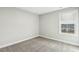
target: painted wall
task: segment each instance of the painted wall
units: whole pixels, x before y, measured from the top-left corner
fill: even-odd
[[[27,39],[39,36],[40,33],[40,37],[41,36],[57,40],[71,43],[76,43],[78,44],[79,42],[78,37],[74,37],[74,35],[72,36],[69,35],[59,34],[59,12],[63,11],[63,10],[67,11],[69,10],[73,10],[69,8],[70,9],[65,9],[58,11],[52,12],[47,14],[41,15],[39,16],[25,11],[19,10],[21,9],[13,8],[0,8],[0,47],[7,46],[9,44],[16,43],[14,42],[22,41],[23,39],[27,40]]]
[[[38,31],[39,27],[38,24],[39,26],[39,19],[38,15],[32,14],[25,11],[19,10],[21,9],[13,8],[9,8],[5,7],[7,8],[0,8],[0,46],[6,46],[4,45],[12,43],[25,39],[26,37],[26,40],[31,37],[31,38],[34,37],[38,36],[38,35],[39,29]]]
[[[78,44],[79,46],[79,41],[78,36],[76,36],[72,35],[74,36],[62,34],[59,33],[59,13],[63,11],[65,12],[70,10],[70,11],[75,9],[73,8],[67,8],[62,10],[61,10],[49,13],[48,14],[40,15],[40,34],[43,38],[44,37],[57,40],[69,43],[74,44]]]

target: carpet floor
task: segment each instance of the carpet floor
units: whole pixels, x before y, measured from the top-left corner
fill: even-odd
[[[77,46],[75,46],[61,42],[53,40],[40,37],[37,37],[35,38],[21,42],[7,47],[3,48],[0,49],[0,52],[79,52],[79,47]]]

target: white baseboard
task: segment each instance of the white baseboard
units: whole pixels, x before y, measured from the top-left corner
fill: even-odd
[[[38,35],[34,36],[32,36],[28,38],[23,39],[12,43],[11,41],[11,43],[0,46],[0,48],[2,48],[10,46],[21,42],[32,39],[33,38],[40,36]]]
[[[79,46],[79,44],[77,43],[75,43],[63,40],[59,39],[52,38],[44,35],[40,35],[40,37],[42,37],[54,40],[62,42],[73,45],[78,46]]]
[[[62,40],[53,38],[43,35],[35,35],[37,36],[32,36],[28,38],[23,39],[12,43],[7,44],[0,46],[0,48],[8,47],[9,46],[19,43],[23,41],[29,40],[36,37],[40,37],[38,36],[50,39],[59,41],[70,44],[74,45],[79,46],[79,44],[74,43],[67,41]]]

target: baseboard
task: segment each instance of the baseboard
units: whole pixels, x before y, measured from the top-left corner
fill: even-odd
[[[63,40],[59,39],[52,38],[44,35],[40,35],[40,37],[41,37],[54,40],[62,42],[73,45],[78,46],[79,46],[79,44],[70,42],[68,41]]]
[[[24,41],[32,39],[32,38],[41,37],[50,39],[62,42],[73,45],[79,46],[79,44],[74,43],[62,40],[60,40],[53,38],[47,36],[41,35],[35,35],[37,36],[32,36],[28,38],[23,39],[12,43],[7,44],[0,46],[0,48],[2,48],[10,46]]]
[[[0,48],[2,48],[10,46],[21,42],[32,39],[33,38],[39,37],[39,35],[35,35],[37,36],[32,36],[28,38],[23,39],[12,43],[11,41],[11,43],[0,46]]]

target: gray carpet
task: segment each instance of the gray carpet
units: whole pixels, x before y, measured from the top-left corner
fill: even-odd
[[[0,52],[79,52],[79,47],[71,45],[57,41],[53,40],[40,37],[36,37],[38,38],[34,38],[20,43],[10,46],[0,49]]]

